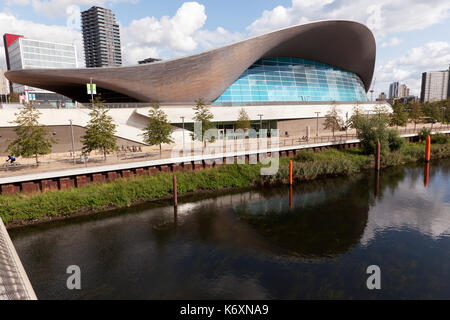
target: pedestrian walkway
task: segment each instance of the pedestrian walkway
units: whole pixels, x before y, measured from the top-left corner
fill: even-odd
[[[36,296],[26,273],[19,258],[7,231],[0,217],[0,300],[37,300]]]

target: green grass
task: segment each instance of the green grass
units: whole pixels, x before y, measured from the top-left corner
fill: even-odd
[[[76,188],[60,191],[50,191],[42,193],[32,194],[0,195],[0,216],[5,223],[16,221],[38,219],[45,216],[66,216],[83,211],[100,211],[113,207],[125,207],[141,201],[160,199],[172,195],[172,173],[160,173],[155,175],[122,179],[106,184],[92,184],[82,188]],[[363,154],[361,149],[356,148],[342,151],[331,149],[316,153],[309,151],[301,151],[292,159],[280,158],[280,167],[277,174],[272,176],[260,176],[261,165],[227,165],[217,168],[193,172],[176,173],[179,195],[205,190],[218,190],[226,188],[236,188],[267,184],[287,183],[289,175],[289,160],[293,160],[293,173],[295,181],[302,181],[315,179],[319,177],[332,176],[352,175],[374,166],[374,157]],[[382,166],[391,166],[414,162],[423,161],[425,147],[424,143],[409,143],[399,150],[382,158]],[[432,148],[432,158],[437,159],[450,157],[450,144],[434,144]]]

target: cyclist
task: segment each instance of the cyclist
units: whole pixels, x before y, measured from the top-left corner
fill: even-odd
[[[12,164],[16,161],[15,157],[11,156],[13,155],[8,155],[8,160],[7,158],[6,162],[10,161],[11,165]]]

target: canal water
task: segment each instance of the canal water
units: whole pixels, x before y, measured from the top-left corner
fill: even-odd
[[[290,196],[290,187],[267,188],[182,199],[175,216],[173,207],[167,202],[154,203],[89,217],[85,217],[11,230],[11,236],[39,299],[318,299],[426,298],[450,299],[450,160],[432,163],[429,169],[419,166],[383,170],[378,178],[372,171],[349,178],[334,178],[301,183],[294,187]],[[81,290],[68,290],[66,268],[72,265],[79,266],[81,271]],[[379,266],[381,290],[367,289],[367,268],[373,265]]]

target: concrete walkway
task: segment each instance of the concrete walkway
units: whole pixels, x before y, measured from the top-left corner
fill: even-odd
[[[0,217],[0,300],[37,300],[37,298],[12,242],[6,229]]]

